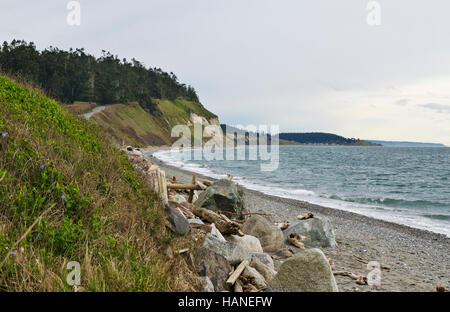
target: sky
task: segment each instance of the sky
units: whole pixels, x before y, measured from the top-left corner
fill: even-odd
[[[233,125],[279,125],[281,132],[301,132],[320,131],[358,138],[444,143],[450,147],[450,4],[448,0],[378,0],[373,7],[369,0],[309,0],[150,0],[144,1],[80,0],[80,25],[70,26],[67,22],[69,0],[0,0],[0,41],[22,39],[34,42],[39,49],[53,46],[63,49],[84,47],[88,53],[99,56],[102,50],[107,50],[121,58],[135,58],[150,67],[159,67],[168,72],[174,72],[181,82],[194,86],[204,106],[219,116],[221,122]]]

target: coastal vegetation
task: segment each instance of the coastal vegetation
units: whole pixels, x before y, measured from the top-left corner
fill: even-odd
[[[313,132],[310,133],[280,133],[279,136],[280,140],[281,140],[303,144],[315,144],[338,145],[366,146],[374,146],[379,145],[367,141],[354,138],[347,138],[334,134],[329,133]]]
[[[168,256],[165,250],[176,247],[182,240],[166,230],[164,222],[164,204],[148,186],[148,182],[133,167],[124,154],[105,139],[100,128],[93,123],[73,116],[55,101],[45,96],[36,88],[19,84],[4,76],[0,77],[0,289],[4,291],[68,291],[74,289],[66,283],[68,261],[76,261],[82,264],[81,288],[87,291],[154,291],[189,290],[196,285],[190,268],[181,257]]]
[[[116,103],[127,103],[137,101],[146,111],[157,114],[158,109],[154,99],[162,99],[175,100],[180,98],[196,102],[200,101],[193,87],[180,83],[174,73],[167,73],[158,68],[148,68],[134,58],[129,61],[103,50],[101,57],[96,57],[90,54],[86,53],[84,49],[71,49],[67,51],[61,50],[55,47],[50,47],[42,51],[38,51],[34,43],[21,40],[14,40],[10,43],[4,42],[0,49],[0,68],[2,72],[15,75],[42,88],[49,96],[63,103],[73,103],[77,101],[94,102],[100,105],[104,105]]]
[[[128,61],[105,51],[98,58],[80,49],[66,51],[51,47],[39,52],[33,43],[15,39],[10,43],[4,42],[0,49],[0,68],[3,72],[13,76],[16,80],[37,86],[47,95],[56,100],[74,115],[85,114],[100,106],[108,106],[104,111],[94,114],[93,119],[104,131],[103,133],[112,143],[143,146],[171,144],[175,139],[171,137],[171,130],[174,125],[190,123],[192,113],[208,120],[218,118],[201,104],[194,88],[180,83],[174,73],[167,73],[158,68],[147,68],[135,59]]]

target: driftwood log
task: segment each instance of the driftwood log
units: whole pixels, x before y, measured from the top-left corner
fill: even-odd
[[[239,280],[238,279],[234,285],[234,292],[243,292],[243,289],[242,282]]]
[[[249,261],[244,259],[234,271],[231,275],[226,282],[228,286],[231,286],[235,284],[235,283],[238,279],[245,268],[249,263]]]
[[[163,200],[164,204],[168,204],[168,192],[166,182],[166,177],[165,172],[157,167],[151,170],[150,171],[151,168],[147,171],[149,178],[154,190],[158,193],[159,197]]]
[[[367,278],[363,276],[359,276],[353,273],[345,271],[337,271],[332,273],[335,275],[351,277],[352,279],[356,280],[356,283],[360,285],[367,285]]]
[[[280,223],[275,223],[275,224],[279,229],[283,230],[289,227],[292,224],[289,222],[284,222]]]
[[[189,192],[188,202],[191,203],[193,202],[194,191],[192,188]],[[195,173],[192,178],[192,183],[193,185],[197,185],[197,176]]]
[[[212,225],[210,224],[205,224],[191,223],[190,226],[192,228],[198,229],[203,231],[207,233],[211,233],[212,229]]]
[[[288,238],[287,236],[287,241],[291,244],[299,248],[304,249],[305,249],[305,246],[303,242],[306,240],[306,237],[294,232],[294,233],[289,234]]]
[[[203,179],[202,181],[204,185],[209,186],[211,186],[215,183],[212,181],[207,179]]]
[[[223,214],[233,215],[238,216],[249,216],[253,215],[268,216],[277,216],[276,214],[272,213],[262,213],[256,212],[242,213],[238,213],[227,211],[218,211],[218,213]]]
[[[360,263],[368,264],[368,261],[367,261],[356,255],[353,255],[357,261],[362,262]],[[381,263],[380,268],[387,271],[390,271],[391,269],[390,267],[382,264]]]
[[[297,219],[300,220],[304,220],[309,219],[314,217],[315,216],[311,213],[304,213],[306,214],[297,216]]]
[[[243,236],[239,224],[235,222],[225,220],[223,217],[211,210],[206,209],[198,207],[189,203],[185,202],[180,204],[191,211],[195,215],[200,218],[210,223],[214,223],[219,231],[223,234],[233,234]]]

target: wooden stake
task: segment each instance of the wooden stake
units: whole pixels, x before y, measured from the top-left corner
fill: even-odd
[[[189,193],[188,202],[191,203],[192,203],[194,194],[194,190],[192,188]],[[195,174],[193,174],[192,180],[192,184],[195,185],[197,185],[197,175]]]

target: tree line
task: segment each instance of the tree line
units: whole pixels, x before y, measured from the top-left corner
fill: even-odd
[[[87,54],[84,49],[72,49],[65,51],[54,47],[50,47],[42,51],[38,51],[34,43],[21,40],[14,40],[10,43],[4,42],[0,49],[0,71],[4,73],[18,76],[39,86],[48,93],[48,95],[64,103],[71,103],[78,101],[95,102],[100,105],[119,103],[137,102],[145,109],[150,112],[157,112],[157,106],[153,99],[167,99],[172,100],[180,98],[198,102],[198,97],[194,88],[178,82],[178,78],[172,73],[167,73],[158,68],[147,68],[140,62],[133,58],[130,62],[125,59],[120,60],[117,56],[103,50],[101,56],[97,58],[91,54]]]
[[[351,138],[346,138],[335,134],[315,132],[316,133],[280,133],[279,138],[284,140],[297,142],[303,144],[327,144],[348,145],[352,145],[361,142],[359,139]]]

